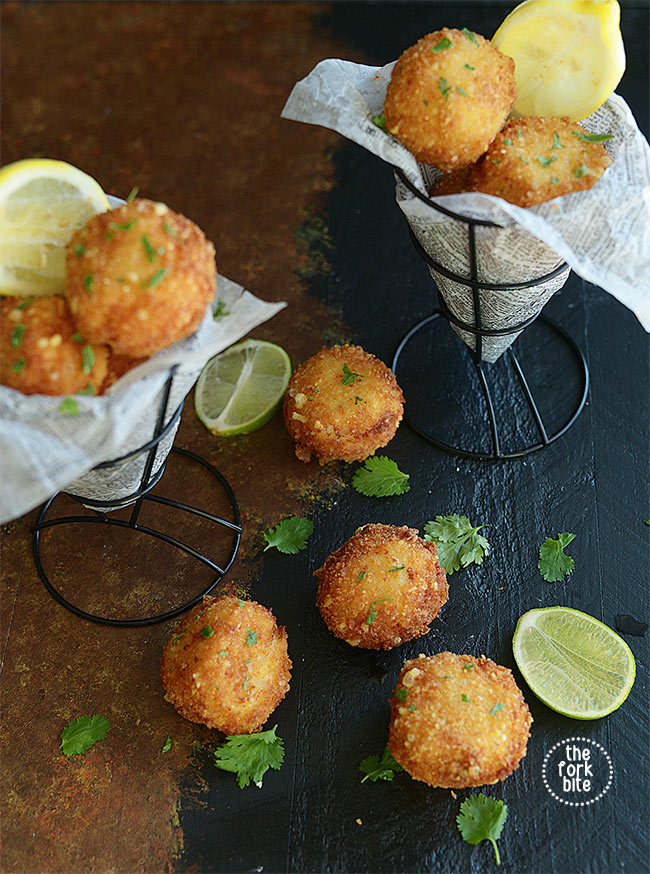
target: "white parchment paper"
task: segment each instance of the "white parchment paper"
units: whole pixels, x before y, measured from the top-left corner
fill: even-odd
[[[614,93],[598,111],[581,123],[590,131],[614,134],[606,146],[615,160],[591,190],[564,196],[532,208],[522,208],[481,192],[432,198],[436,202],[464,215],[496,222],[506,230],[487,229],[478,243],[480,281],[497,283],[526,281],[549,271],[563,259],[583,278],[605,289],[635,313],[644,328],[650,332],[650,148],[625,101]],[[403,171],[411,182],[425,195],[438,170],[420,165],[402,144],[374,124],[371,116],[381,114],[394,63],[378,68],[335,59],[322,60],[307,77],[295,85],[282,112],[283,117],[332,128]],[[421,202],[404,185],[396,185],[397,200],[421,243],[431,256],[456,273],[466,276],[466,242],[459,238],[459,224]],[[533,314],[562,283],[566,273],[547,288],[524,292],[482,293],[482,308],[487,312],[486,327],[497,328],[512,326]],[[434,273],[435,282],[441,282],[449,308],[470,324],[467,288],[444,287],[444,277]],[[503,341],[487,340],[488,360],[494,360],[515,339],[512,335]],[[467,335],[463,337],[470,346],[473,340]]]
[[[58,490],[68,490],[76,495],[96,500],[112,500],[130,494],[137,489],[145,458],[141,456],[115,470],[91,470],[95,465],[121,456],[141,446],[153,437],[161,397],[172,366],[178,365],[167,407],[166,422],[192,387],[206,361],[279,312],[287,304],[264,302],[233,281],[219,275],[215,297],[195,334],[160,352],[126,374],[114,384],[105,396],[91,397],[75,395],[80,415],[72,416],[60,412],[61,397],[27,395],[0,385],[0,524],[20,516],[42,503]],[[160,445],[155,458],[154,473],[165,459],[173,441],[175,427]],[[212,318],[218,301],[223,301],[222,308],[229,314]]]

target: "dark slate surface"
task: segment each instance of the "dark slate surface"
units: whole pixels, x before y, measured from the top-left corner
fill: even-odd
[[[528,690],[514,665],[510,642],[519,615],[534,607],[561,604],[583,610],[615,627],[617,613],[648,620],[648,484],[648,343],[636,319],[610,296],[573,275],[546,309],[583,347],[592,374],[588,404],[575,426],[557,443],[528,458],[499,463],[470,461],[440,453],[403,425],[387,451],[411,477],[411,492],[391,499],[367,499],[348,488],[315,519],[315,532],[305,552],[292,558],[269,552],[253,596],[270,606],[288,628],[294,669],[292,690],[275,715],[287,748],[283,771],[266,775],[263,790],[239,791],[228,774],[217,775],[205,757],[203,790],[194,783],[184,786],[181,815],[187,864],[206,871],[494,871],[490,845],[471,846],[461,841],[454,823],[460,801],[470,793],[433,790],[400,774],[393,783],[359,784],[358,764],[364,756],[380,752],[386,742],[390,694],[403,660],[420,652],[483,653],[514,670],[535,719],[524,765],[508,780],[485,791],[508,804],[510,812],[500,844],[503,871],[599,872],[648,870],[647,636],[625,636],[637,659],[637,680],[626,704],[608,718],[584,723],[564,718],[542,705]],[[355,650],[330,636],[315,608],[313,570],[360,525],[370,521],[420,526],[437,514],[455,511],[490,524],[491,555],[483,565],[459,572],[450,579],[450,600],[426,637],[388,653]],[[328,254],[333,269],[328,281],[313,290],[344,317],[352,339],[389,362],[403,333],[434,308],[433,285],[410,243],[402,216],[395,204],[390,169],[351,143],[338,156],[338,187],[330,196],[327,219],[333,244]],[[372,63],[384,64],[426,31],[448,23],[490,34],[504,15],[502,6],[437,4],[339,4],[321,21]],[[560,805],[544,791],[541,774],[544,755],[557,741],[580,735],[600,742],[614,761],[614,782],[606,797],[590,807],[575,809]],[[623,25],[629,69],[620,87],[647,135],[648,17],[646,4],[624,4]],[[460,353],[442,385],[437,373],[423,361],[420,393],[431,396],[430,413],[470,410],[469,428],[478,428],[474,388]],[[562,583],[545,584],[536,568],[539,543],[560,531],[577,533],[570,550],[577,570]],[[504,410],[513,404],[509,376],[497,367],[490,371]],[[516,347],[534,370],[540,339],[532,328]],[[563,380],[547,385],[541,401],[552,417]],[[340,477],[349,482],[351,471],[340,467]],[[409,396],[407,410],[423,401]]]

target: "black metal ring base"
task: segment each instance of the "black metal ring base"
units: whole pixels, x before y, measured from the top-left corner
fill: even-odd
[[[588,393],[589,375],[587,363],[583,354],[575,342],[565,331],[549,318],[542,315],[538,319],[549,325],[569,347],[575,358],[582,381],[582,395],[576,408],[569,411],[569,418],[560,429],[551,434],[547,432],[522,368],[512,348],[507,349],[499,362],[491,367],[497,366],[504,361],[510,363],[516,374],[540,436],[540,441],[511,451],[503,451],[501,446],[498,423],[489,386],[482,363],[474,358],[470,350],[458,340],[477,371],[487,411],[486,425],[489,425],[493,449],[491,453],[479,452],[446,444],[435,438],[429,431],[427,426],[413,421],[408,415],[408,405],[406,410],[405,421],[421,436],[433,445],[446,452],[475,459],[492,460],[518,458],[539,450],[560,438],[574,423],[584,407]],[[439,308],[433,314],[416,324],[402,339],[395,353],[392,363],[392,369],[399,381],[398,365],[401,354],[406,346],[420,330],[441,320],[443,324],[447,320]]]
[[[172,448],[171,452],[178,454],[196,462],[215,476],[226,493],[232,507],[234,523],[189,505],[148,493],[138,496],[136,504],[129,520],[117,519],[97,510],[93,516],[66,516],[47,520],[46,516],[56,498],[63,493],[58,492],[43,506],[33,530],[33,554],[39,577],[50,594],[64,607],[82,618],[100,624],[122,627],[145,626],[171,619],[191,608],[212,591],[230,568],[238,551],[241,535],[241,521],[236,498],[228,482],[216,468],[196,454],[182,449]],[[115,619],[89,613],[70,602],[57,590],[48,577],[42,564],[40,535],[44,529],[65,524],[101,524],[126,528],[146,534],[169,544],[192,556],[215,572],[216,576],[210,585],[190,600],[164,613],[137,619]],[[187,545],[163,532],[138,524],[137,520],[143,501],[151,501],[199,516],[231,530],[234,536],[234,542],[226,562],[222,567]],[[163,474],[164,463],[154,480],[147,488],[147,493]],[[79,501],[84,499],[69,495]]]

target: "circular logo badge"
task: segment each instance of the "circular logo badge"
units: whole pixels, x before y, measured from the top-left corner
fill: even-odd
[[[543,783],[548,792],[558,801],[569,806],[584,806],[592,804],[602,798],[610,788],[613,778],[613,766],[610,756],[600,743],[584,737],[571,737],[554,745],[545,755],[542,772]]]

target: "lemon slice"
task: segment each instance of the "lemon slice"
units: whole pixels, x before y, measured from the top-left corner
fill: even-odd
[[[48,159],[25,159],[0,168],[0,293],[6,295],[29,296],[49,295],[63,291],[65,282],[65,246],[76,229],[82,226],[94,215],[109,209],[109,203],[99,184],[84,172],[64,162]]]
[[[281,405],[291,374],[291,364],[287,353],[278,345],[262,340],[247,339],[236,344],[213,358],[207,363],[198,379],[195,391],[195,408],[198,418],[211,432],[223,436],[249,433],[259,428],[272,418]]]
[[[525,0],[508,15],[491,40],[500,51],[514,59],[517,96],[513,116],[567,116],[573,121],[584,119],[602,105],[615,89],[625,70],[625,56],[620,27],[620,8],[617,0]]]
[[[513,652],[517,665],[534,694],[555,711],[576,719],[595,719],[607,715],[619,707],[627,697],[635,679],[635,662],[631,650],[621,637],[601,622],[589,615],[573,609],[560,606],[530,610],[520,617],[513,639]]]

